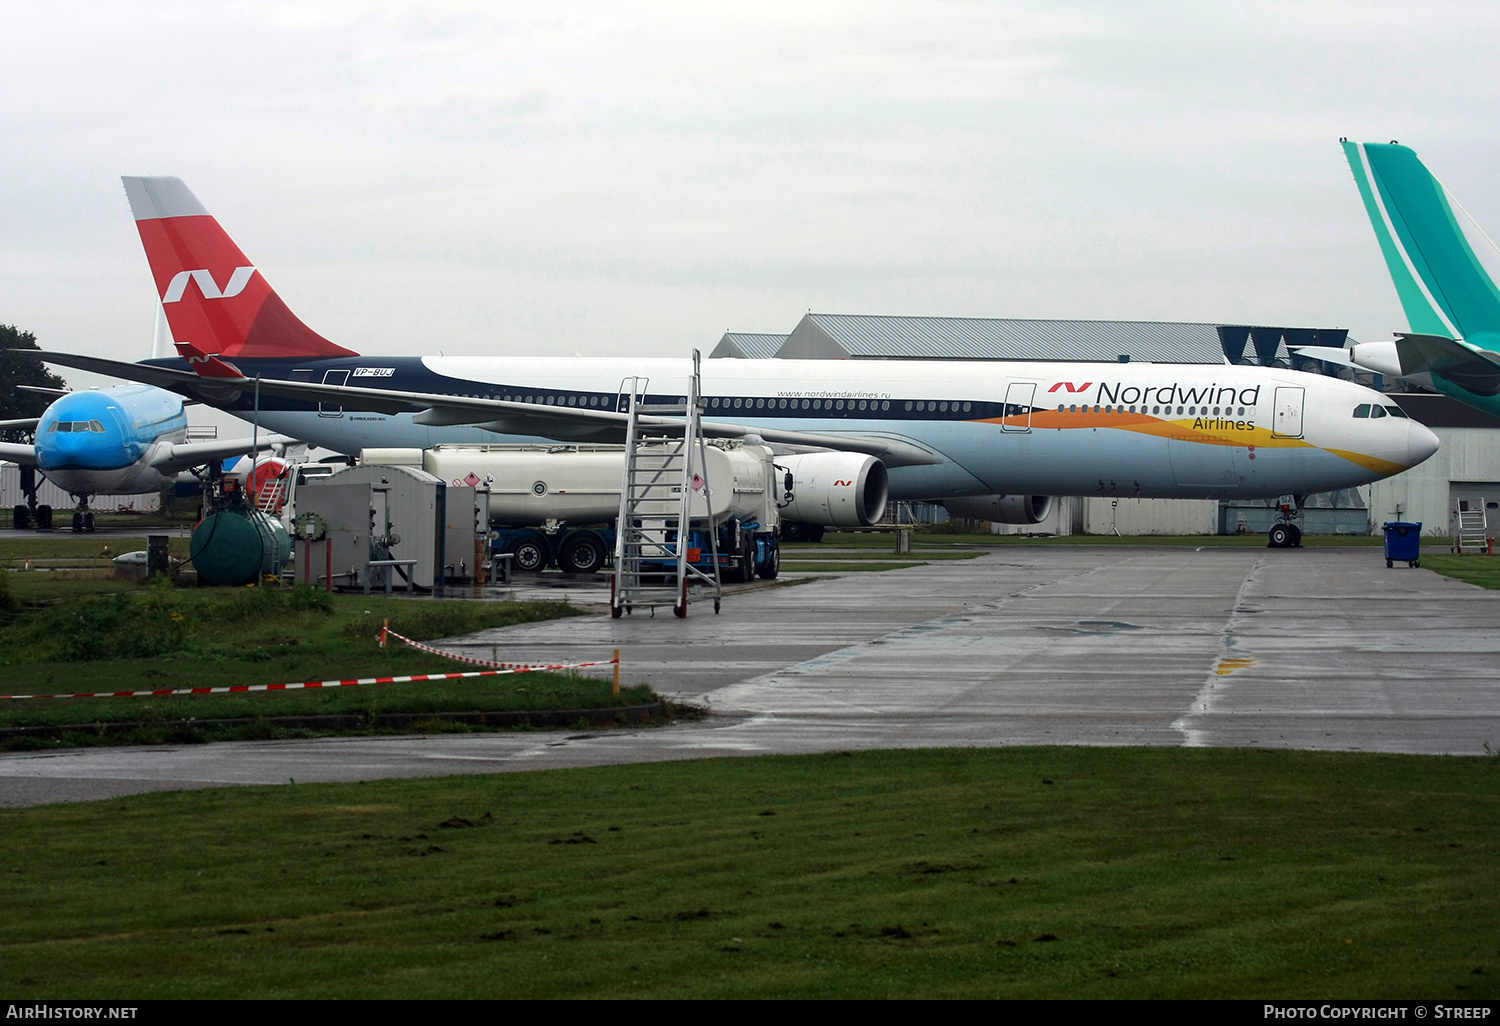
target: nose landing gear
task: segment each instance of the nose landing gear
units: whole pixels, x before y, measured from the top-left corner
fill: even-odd
[[[1275,548],[1301,547],[1302,532],[1300,526],[1295,522],[1302,517],[1302,506],[1305,496],[1286,495],[1279,498],[1277,509],[1277,520],[1268,533],[1268,547]]]
[[[77,496],[77,506],[72,517],[72,532],[77,533],[87,532],[92,534],[95,530],[95,516],[93,511],[88,508],[88,495]]]

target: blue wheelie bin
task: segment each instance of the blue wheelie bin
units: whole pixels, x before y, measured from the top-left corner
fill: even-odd
[[[1384,522],[1384,544],[1386,561],[1388,568],[1393,566],[1396,561],[1405,561],[1412,569],[1420,566],[1420,536],[1422,522]]]

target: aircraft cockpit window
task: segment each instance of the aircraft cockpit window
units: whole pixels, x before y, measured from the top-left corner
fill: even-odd
[[[105,429],[101,422],[97,420],[92,420],[89,422],[91,431],[99,433],[103,433]]]
[[[1356,419],[1365,419],[1370,417],[1371,404],[1360,404],[1353,410],[1353,417]]]
[[[1371,405],[1370,414],[1371,419],[1379,419],[1387,416],[1386,412],[1383,406],[1379,405]]]
[[[1383,408],[1392,416],[1404,419],[1409,419],[1407,414],[1397,406],[1393,405],[1388,405]]]

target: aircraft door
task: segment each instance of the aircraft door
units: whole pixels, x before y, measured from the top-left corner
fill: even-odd
[[[1303,433],[1303,414],[1305,391],[1303,387],[1284,386],[1275,388],[1274,408],[1273,437],[1301,438]]]
[[[1036,382],[1011,382],[1007,390],[1001,430],[1008,432],[1029,432],[1031,428],[1031,419],[1036,387]]]
[[[630,407],[629,400],[633,389],[638,404],[645,402],[649,377],[627,377],[622,380],[617,397],[616,412],[628,413]]]
[[[340,386],[347,384],[350,373],[349,369],[326,371],[322,383]],[[343,417],[343,406],[339,404],[319,402],[319,417],[334,418]]]

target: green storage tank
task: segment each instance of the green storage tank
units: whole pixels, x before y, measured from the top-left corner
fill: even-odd
[[[254,583],[266,576],[279,576],[290,552],[289,536],[279,520],[255,509],[229,509],[210,514],[194,528],[190,546],[192,561],[197,570],[200,582],[220,586],[235,586]]]

